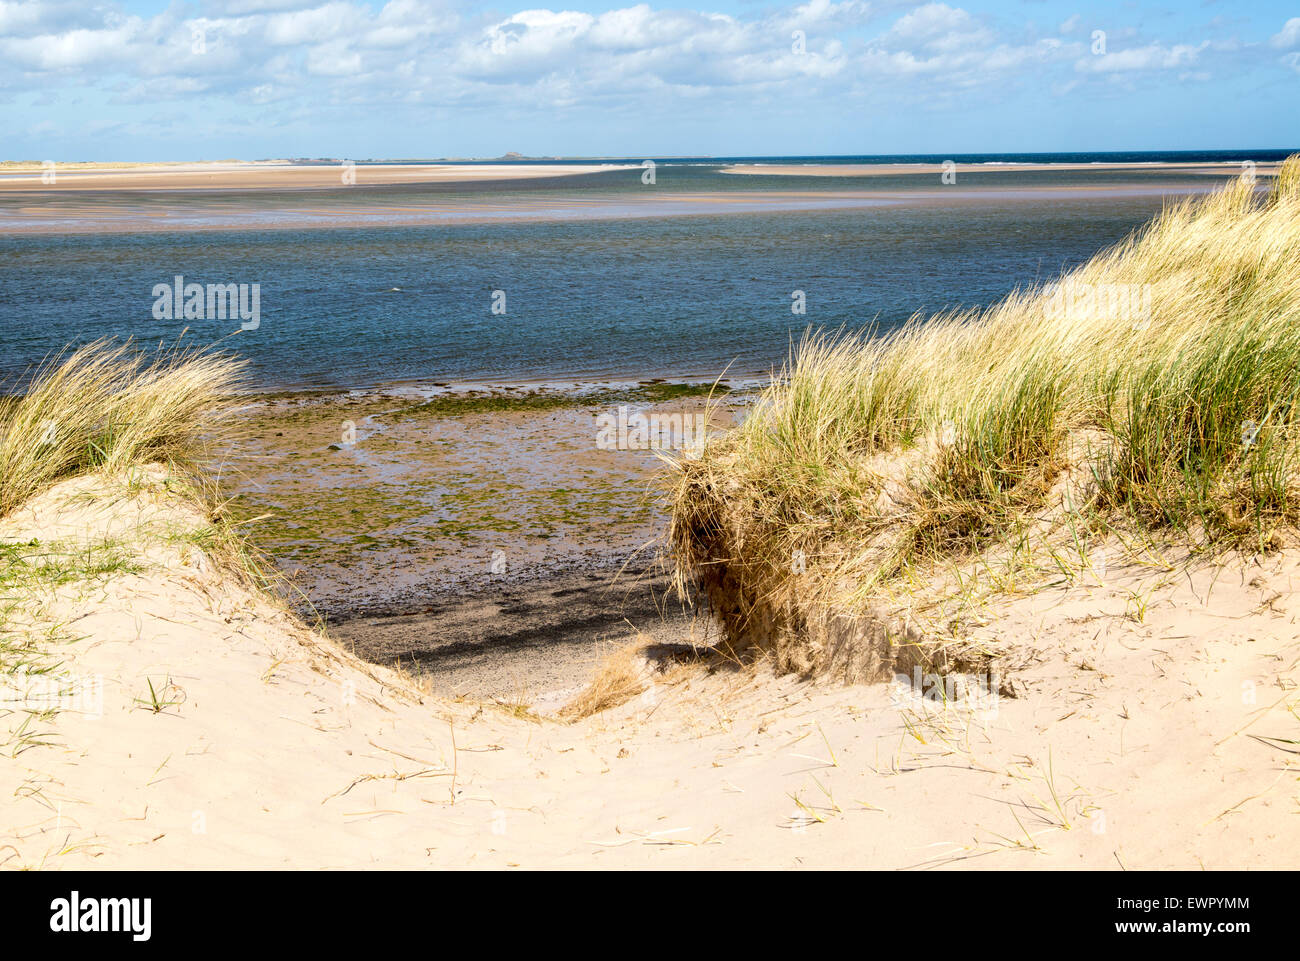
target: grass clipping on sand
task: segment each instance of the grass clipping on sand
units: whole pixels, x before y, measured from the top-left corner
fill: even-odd
[[[789,669],[816,670],[820,658],[803,616],[812,609],[860,611],[922,572],[1015,539],[1082,542],[1112,532],[1178,537],[1191,545],[1267,550],[1282,546],[1300,514],[1296,477],[1300,388],[1300,156],[1284,163],[1267,195],[1238,180],[1208,198],[1179,202],[1120,244],[1047,286],[1018,291],[989,309],[916,317],[888,337],[845,333],[807,336],[741,427],[709,444],[700,458],[679,460],[672,475],[670,540],[680,579],[704,586],[735,642],[778,646]]]

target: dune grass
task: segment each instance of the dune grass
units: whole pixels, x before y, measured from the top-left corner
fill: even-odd
[[[638,635],[636,642],[618,648],[603,658],[596,667],[586,687],[559,711],[559,717],[565,720],[576,721],[619,706],[645,692],[649,685],[648,672],[644,651],[652,639],[645,635]]]
[[[210,349],[180,344],[146,353],[127,343],[101,339],[51,359],[34,373],[24,394],[0,401],[0,519],[60,482],[81,475],[97,474],[113,480],[113,491],[129,496],[159,484],[201,507],[212,521],[200,536],[190,532],[181,535],[248,582],[274,596],[282,580],[243,530],[226,520],[220,475],[213,450],[227,450],[233,439],[228,416],[241,404],[237,393],[247,362]],[[143,545],[95,545],[68,554],[56,542],[0,545],[0,588],[6,601],[24,598],[42,583],[88,581],[101,574],[127,570],[132,566],[122,561]],[[159,534],[139,532],[142,540]]]
[[[147,354],[126,343],[100,340],[48,361],[34,375],[24,395],[8,401],[0,411],[0,518],[62,479],[96,471],[115,473],[157,462],[180,474],[198,477],[205,459],[209,434],[232,409],[245,362],[215,351],[179,345]]]
[[[793,591],[850,606],[917,565],[972,554],[1011,532],[1033,528],[1037,537],[1078,523],[1174,536],[1201,547],[1277,548],[1300,520],[1296,471],[1300,389],[1300,156],[1282,166],[1267,194],[1238,181],[1207,198],[1176,203],[1135,234],[1049,285],[1016,291],[990,309],[917,317],[886,337],[871,331],[807,335],[741,427],[709,444],[701,458],[677,462],[671,478],[669,539],[682,581],[730,579],[754,597],[790,597]]]
[[[146,354],[128,344],[98,341],[52,359],[34,373],[24,394],[0,399],[0,519],[62,481],[88,473],[115,479],[108,497],[133,494],[157,474],[152,465],[161,465],[169,484],[178,480],[187,494],[213,512],[219,507],[215,481],[205,470],[208,445],[224,414],[233,408],[243,362],[200,349],[177,346]],[[30,696],[29,686],[40,681],[49,690],[61,691],[70,681],[59,649],[80,639],[66,624],[51,620],[47,603],[52,588],[97,584],[107,577],[144,572],[141,543],[113,540],[67,543],[35,539],[21,543],[0,541],[0,737],[0,753],[12,756],[49,742],[57,705]],[[230,568],[264,583],[263,566],[232,528],[217,524],[213,555],[231,561]]]

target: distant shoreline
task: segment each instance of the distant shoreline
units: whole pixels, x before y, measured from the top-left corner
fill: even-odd
[[[506,196],[487,190],[468,198],[433,194],[401,196],[389,192],[422,186],[417,181],[352,187],[309,186],[284,190],[265,204],[254,201],[261,188],[235,194],[208,186],[166,190],[138,189],[120,197],[111,190],[85,189],[68,184],[36,191],[8,190],[0,179],[0,229],[9,235],[63,235],[444,227],[513,223],[572,223],[705,216],[796,213],[989,203],[1039,203],[1075,199],[1207,195],[1237,171],[1233,168],[1214,175],[1185,172],[1185,179],[1156,184],[1138,180],[1096,184],[997,184],[979,178],[1012,170],[1004,167],[958,168],[957,184],[941,184],[938,172],[906,171],[917,182],[900,189],[790,189],[694,190],[596,191],[535,191],[526,196]],[[801,171],[793,177],[850,176]],[[341,190],[356,191],[353,201],[341,202]],[[1266,189],[1267,169],[1260,167],[1261,189]],[[540,179],[546,175],[520,175],[519,180]]]
[[[489,181],[588,174],[634,168],[628,164],[529,164],[517,163],[470,164],[460,163],[435,164],[299,163],[261,162],[169,164],[54,164],[50,166],[29,163],[0,165],[0,192],[48,192],[73,185],[77,190],[110,191],[210,189],[223,190],[301,189],[339,187],[349,185],[378,185]]]
[[[1175,171],[1197,175],[1224,176],[1241,172],[1244,162],[1174,162],[1152,161],[1129,162],[1043,163],[1004,161],[952,161],[955,170],[965,172],[995,172],[1001,170],[1018,172],[1063,172],[1078,171],[1097,172],[1136,171],[1147,172]],[[722,166],[719,173],[735,175],[764,175],[842,177],[903,175],[929,171],[940,173],[945,169],[942,163],[917,163],[880,164],[732,164]],[[1255,173],[1270,176],[1280,166],[1280,162],[1256,162]]]

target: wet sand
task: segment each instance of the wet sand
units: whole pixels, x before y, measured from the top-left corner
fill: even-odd
[[[1188,182],[1053,186],[1006,186],[962,184],[928,189],[876,191],[850,190],[774,190],[658,193],[606,195],[551,193],[522,197],[480,197],[449,200],[394,199],[387,202],[377,193],[352,195],[348,204],[305,204],[299,201],[252,205],[243,201],[185,200],[161,206],[154,200],[135,199],[102,201],[69,193],[53,203],[0,207],[0,228],[9,233],[132,233],[221,230],[315,229],[576,221],[868,209],[905,205],[950,207],[962,204],[1039,203],[1081,198],[1180,197],[1209,194],[1221,181]]]
[[[505,197],[492,194],[452,199],[383,195],[383,187],[355,187],[292,198],[252,202],[245,194],[232,197],[181,195],[164,203],[145,194],[96,196],[74,193],[75,188],[6,207],[0,191],[0,228],[9,233],[135,233],[167,231],[308,229],[564,221],[881,207],[908,201],[925,202],[922,196],[890,197],[850,191],[828,192],[787,191],[651,193],[648,186],[645,195],[614,193],[607,195],[552,193]],[[509,184],[479,184],[484,188]]]
[[[968,203],[1038,203],[1083,197],[1172,197],[1206,193],[1243,169],[1235,164],[959,165],[956,184],[940,183],[941,167],[921,165],[742,165],[722,168],[723,173],[815,178],[868,178],[855,185],[825,189],[784,185],[776,189],[691,189],[675,182],[672,167],[660,171],[655,184],[643,185],[639,166],[610,164],[572,165],[381,165],[355,167],[356,184],[344,184],[339,166],[247,165],[226,169],[220,165],[180,169],[57,171],[54,184],[41,184],[39,170],[0,173],[0,228],[8,234],[306,229],[571,221],[876,208],[894,206],[950,206]],[[1063,173],[1079,176],[1101,174],[1097,182],[1063,183],[1049,175]],[[1276,164],[1261,164],[1255,169],[1263,185]],[[1042,182],[1007,181],[1007,175],[1045,176]]]
[[[639,385],[589,387],[583,392],[533,389],[421,394],[411,389],[278,396],[251,400],[240,425],[241,439],[223,464],[236,495],[230,509],[257,547],[269,554],[297,596],[299,612],[322,616],[334,638],[372,662],[401,665],[431,678],[434,689],[457,695],[504,696],[520,687],[555,689],[582,682],[602,644],[636,630],[679,641],[692,636],[692,617],[672,592],[660,558],[666,517],[656,479],[663,463],[654,449],[599,449],[596,417],[619,411],[703,417],[708,385],[650,381]],[[746,396],[731,397],[713,414],[715,426],[735,422]]]
[[[543,574],[527,580],[485,586],[474,592],[433,592],[422,598],[418,609],[348,618],[329,625],[329,636],[365,660],[383,665],[397,665],[429,680],[432,691],[450,697],[468,696],[528,701],[542,693],[575,695],[603,652],[639,633],[662,642],[707,646],[718,639],[702,608],[690,609],[674,594],[668,577],[654,566],[647,570],[630,569]]]

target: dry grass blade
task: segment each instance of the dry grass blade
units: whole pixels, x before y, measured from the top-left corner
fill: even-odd
[[[151,356],[133,348],[131,344],[100,340],[53,359],[35,373],[24,395],[8,403],[0,419],[0,517],[64,478],[94,471],[118,472],[150,463],[163,463],[181,474],[196,475],[202,465],[210,432],[236,404],[235,394],[246,362],[218,352],[178,345],[160,349]]]
[[[600,662],[586,688],[558,712],[560,717],[575,721],[614,708],[644,693],[648,687],[646,662],[642,651],[650,639],[642,638],[636,642],[618,649]]]

